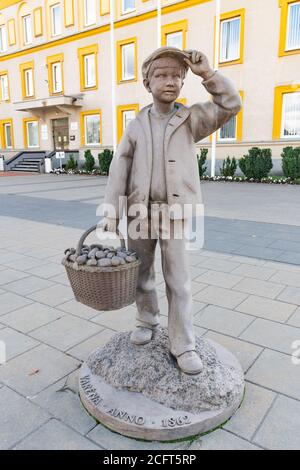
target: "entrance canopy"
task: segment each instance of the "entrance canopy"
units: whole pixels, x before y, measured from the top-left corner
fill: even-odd
[[[38,113],[40,110],[44,115],[45,111],[59,111],[67,114],[71,114],[73,108],[82,107],[82,103],[83,99],[81,96],[71,96],[62,95],[56,96],[48,97],[44,99],[36,99],[14,103],[16,111],[31,112]]]

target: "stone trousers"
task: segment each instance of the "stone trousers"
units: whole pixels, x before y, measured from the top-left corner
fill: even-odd
[[[130,235],[128,230],[128,246],[131,251],[135,251],[141,260],[138,279],[136,299],[137,311],[137,326],[144,326],[153,329],[159,324],[159,310],[157,294],[155,287],[155,273],[154,266],[156,245],[158,241],[160,245],[163,277],[165,281],[168,304],[168,330],[170,346],[170,351],[174,356],[178,356],[187,351],[195,350],[195,339],[193,323],[191,283],[184,238],[178,239],[174,238],[174,232],[176,224],[184,224],[185,220],[170,220],[170,238],[163,239],[162,219],[160,220],[156,238],[151,238],[151,217],[149,212],[148,218],[140,220],[141,233],[147,233],[147,237],[134,239]],[[137,222],[134,218],[128,217],[128,228],[132,221]]]

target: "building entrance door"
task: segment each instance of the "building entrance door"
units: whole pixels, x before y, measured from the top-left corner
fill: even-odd
[[[57,119],[53,119],[52,122],[52,129],[53,137],[54,149],[63,151],[68,149],[69,147],[69,125],[68,118],[59,118]]]

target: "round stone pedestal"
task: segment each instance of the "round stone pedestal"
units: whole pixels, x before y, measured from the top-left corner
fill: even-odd
[[[103,424],[114,431],[127,436],[146,440],[169,441],[204,433],[214,429],[229,419],[240,405],[244,390],[244,377],[242,369],[236,358],[227,350],[213,341],[196,337],[196,349],[204,364],[203,372],[195,376],[187,375],[178,369],[176,359],[169,353],[167,331],[163,328],[158,328],[151,342],[143,346],[137,346],[130,343],[130,332],[116,334],[103,348],[95,350],[81,368],[79,389],[82,402],[90,414]]]

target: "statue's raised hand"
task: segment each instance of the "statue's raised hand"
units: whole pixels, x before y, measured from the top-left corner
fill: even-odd
[[[200,76],[205,80],[209,79],[213,74],[214,76],[215,71],[210,67],[209,62],[207,57],[203,52],[195,50],[185,50],[184,52],[188,53],[190,55],[190,59],[186,58],[184,58],[184,60],[189,66],[193,73],[199,76]]]

